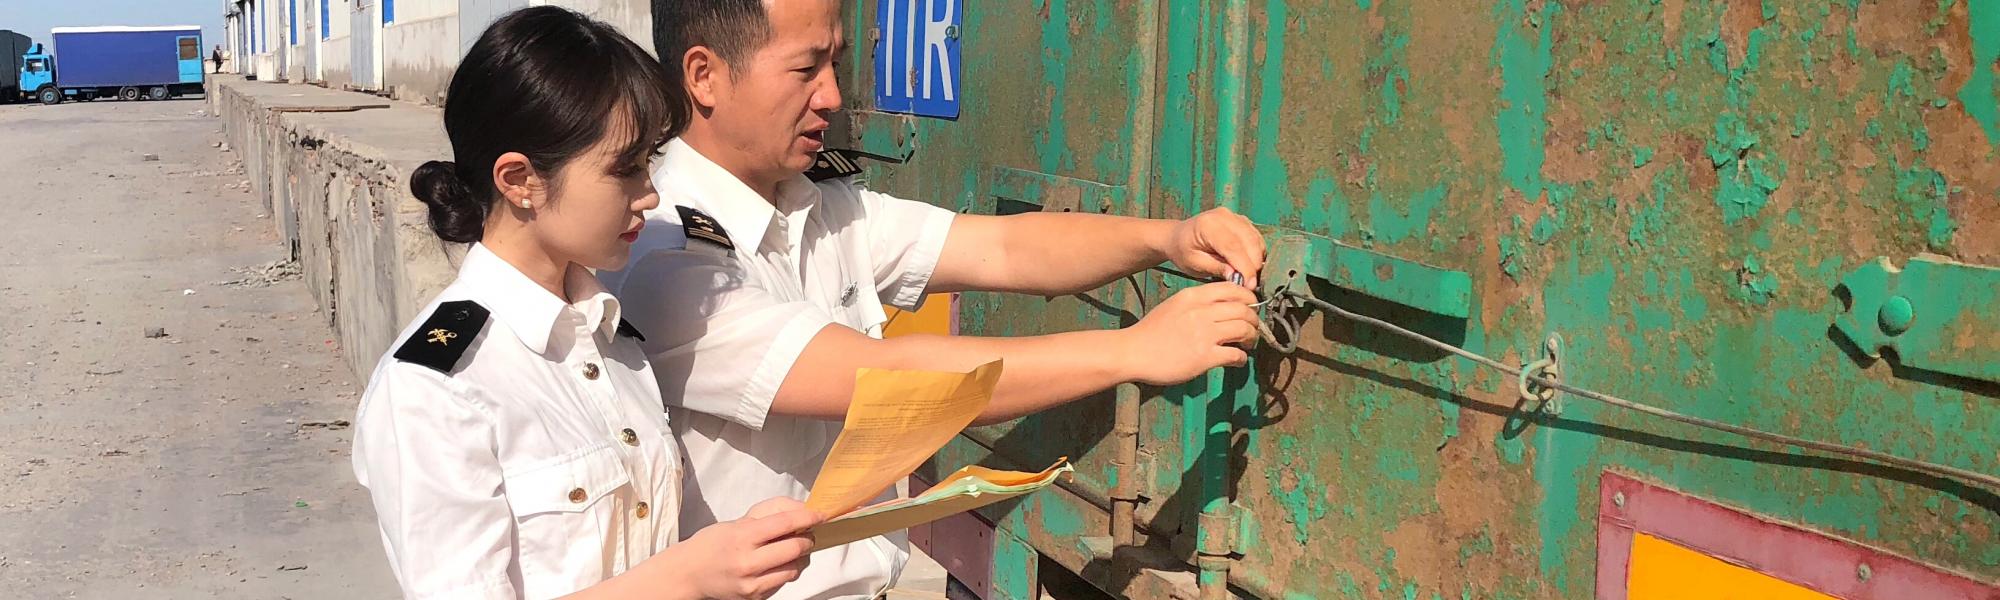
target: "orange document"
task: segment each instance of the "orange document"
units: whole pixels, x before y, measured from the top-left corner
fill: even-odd
[[[1004,365],[998,360],[965,373],[876,369],[861,369],[857,372],[855,393],[839,438],[835,441],[806,501],[807,507],[835,518],[814,529],[817,550],[901,529],[1043,487],[1068,467],[1060,463],[1047,474],[1018,474],[968,467],[945,481],[963,484],[951,489],[984,502],[973,504],[953,500],[936,488],[915,498],[901,499],[856,511],[861,505],[908,476],[974,420],[989,403]]]
[[[841,433],[830,450],[806,502],[807,507],[827,516],[846,514],[904,478],[974,420],[989,403],[1003,365],[999,360],[964,373],[863,368],[857,371],[855,391]]]

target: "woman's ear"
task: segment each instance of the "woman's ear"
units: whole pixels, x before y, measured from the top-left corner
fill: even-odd
[[[533,208],[541,199],[545,186],[540,175],[526,156],[518,152],[509,152],[502,155],[495,160],[493,171],[494,186],[507,204],[520,208]]]
[[[717,106],[721,100],[721,87],[729,76],[729,67],[719,56],[706,46],[696,46],[687,50],[682,59],[685,84],[696,109],[704,112]]]

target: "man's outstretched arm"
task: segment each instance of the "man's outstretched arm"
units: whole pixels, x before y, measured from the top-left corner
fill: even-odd
[[[1240,346],[1255,341],[1253,295],[1245,288],[1227,283],[1215,283],[1185,290],[1167,299],[1135,325],[1124,329],[1072,332],[1026,337],[915,336],[875,339],[838,324],[824,326],[789,367],[772,403],[772,413],[827,419],[843,419],[853,395],[856,369],[864,367],[964,372],[999,358],[1006,362],[992,401],[976,423],[1002,422],[1075,400],[1128,381],[1167,386],[1187,381],[1217,367],[1242,365],[1248,357]]]
[[[1008,216],[958,215],[953,221],[929,288],[929,292],[994,291],[1050,295],[1080,294],[1135,272],[1170,261],[1193,274],[1222,278],[1233,272],[1244,274],[1246,284],[1253,286],[1265,258],[1263,238],[1247,219],[1226,209],[1213,209],[1183,221],[1163,220],[1076,213],[1028,213]]]

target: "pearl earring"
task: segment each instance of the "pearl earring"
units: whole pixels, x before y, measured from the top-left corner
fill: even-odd
[[[532,207],[532,202],[526,199],[522,199],[520,203],[522,208],[527,209]]]

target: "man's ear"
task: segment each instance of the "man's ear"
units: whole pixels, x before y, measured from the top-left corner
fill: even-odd
[[[720,104],[722,93],[730,76],[729,65],[707,46],[696,46],[687,50],[682,59],[683,72],[690,97],[698,110],[706,111]]]

